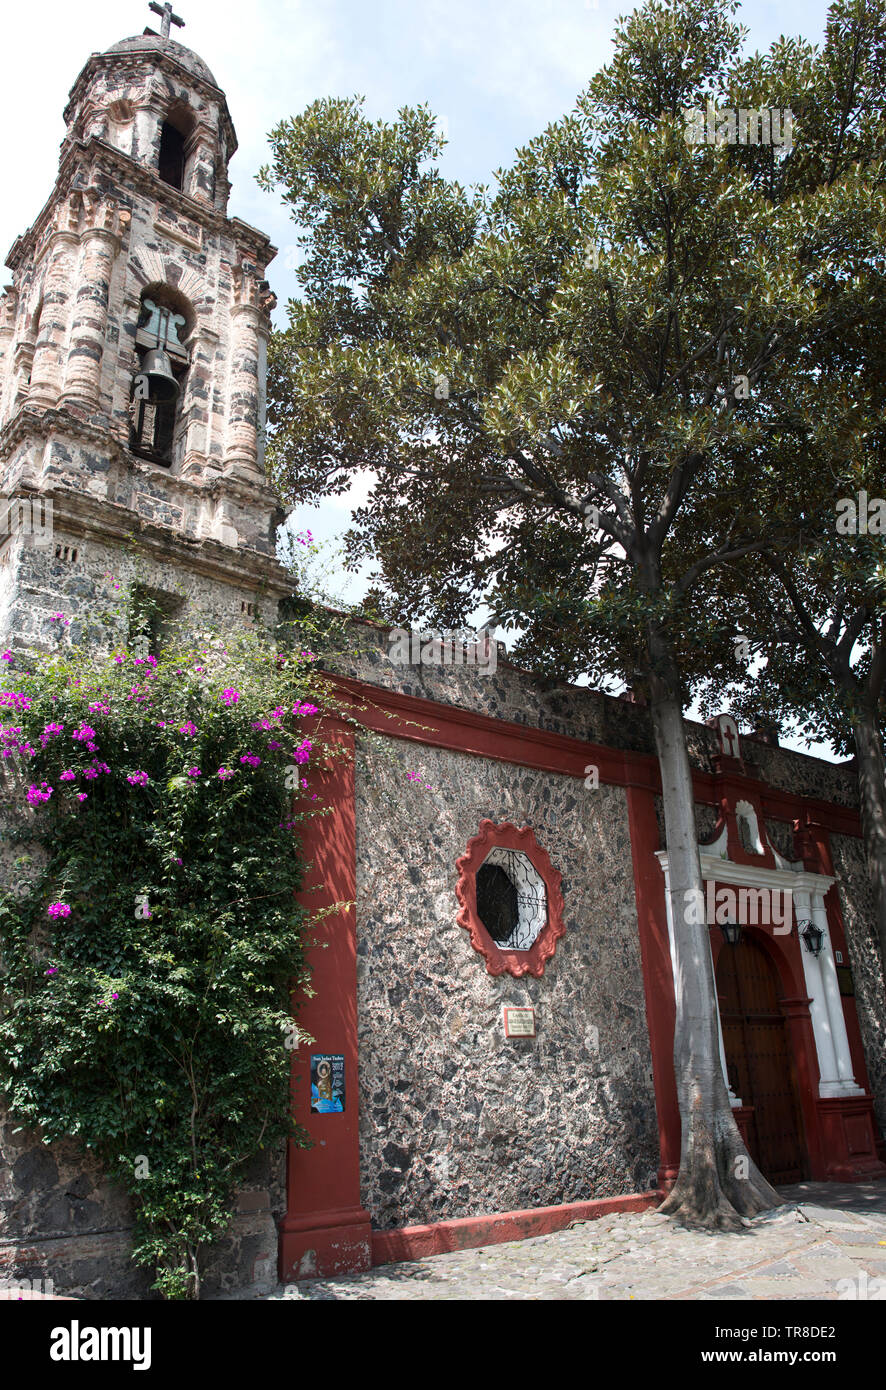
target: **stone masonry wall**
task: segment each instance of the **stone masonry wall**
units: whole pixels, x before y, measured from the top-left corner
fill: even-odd
[[[634,898],[626,800],[621,788],[586,791],[573,779],[389,740],[361,749],[357,775],[358,1000],[362,1200],[381,1229],[496,1210],[534,1207],[646,1189],[655,1185],[658,1139]],[[566,932],[541,978],[492,977],[456,919],[456,860],[485,818],[530,825],[563,877]],[[536,1039],[504,1039],[502,1005],[534,1005],[538,1029]],[[419,769],[431,792],[408,780],[407,773]]]

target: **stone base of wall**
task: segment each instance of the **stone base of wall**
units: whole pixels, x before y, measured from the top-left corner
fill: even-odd
[[[50,1282],[56,1296],[90,1299],[153,1299],[151,1271],[135,1266],[131,1258],[132,1210],[126,1193],[105,1178],[97,1161],[71,1140],[44,1145],[39,1134],[22,1128],[0,1111],[0,1283],[11,1279]],[[283,1202],[283,1152],[273,1155],[259,1155],[247,1174],[244,1187],[237,1194],[236,1211],[227,1233],[205,1253],[202,1263],[203,1292],[210,1296],[238,1288],[268,1289],[276,1283],[278,1224]]]

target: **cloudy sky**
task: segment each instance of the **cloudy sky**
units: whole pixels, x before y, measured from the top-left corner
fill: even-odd
[[[630,7],[612,0],[252,0],[183,0],[177,8],[187,26],[172,33],[206,60],[225,92],[240,143],[230,169],[233,187],[229,212],[267,231],[280,253],[268,272],[279,301],[277,320],[283,323],[286,298],[295,292],[293,226],[276,197],[260,191],[253,176],[268,156],[267,131],[320,96],[365,95],[370,117],[392,119],[403,104],[427,103],[441,120],[449,140],[442,171],[465,182],[490,182],[493,170],[510,162],[515,149],[568,109],[594,72],[609,59],[615,19]],[[160,22],[140,0],[90,0],[89,6],[65,0],[38,0],[33,4],[7,4],[0,19],[0,40],[7,56],[0,92],[4,197],[0,201],[0,239],[4,256],[17,235],[33,221],[51,190],[64,128],[61,116],[68,92],[88,55]],[[782,33],[821,42],[827,8],[825,0],[750,0],[740,10],[739,19],[749,29],[748,48],[763,48]],[[347,510],[341,501],[318,512],[298,512],[296,525],[309,524],[316,536],[335,536],[347,523]]]

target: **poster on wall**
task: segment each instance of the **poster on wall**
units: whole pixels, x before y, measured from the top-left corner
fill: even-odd
[[[310,1057],[311,1073],[311,1113],[342,1113],[345,1109],[345,1055],[331,1054],[317,1054]]]

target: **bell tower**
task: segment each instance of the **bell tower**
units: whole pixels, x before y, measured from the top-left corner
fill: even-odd
[[[293,586],[275,559],[275,533],[283,514],[262,469],[266,351],[274,299],[264,275],[276,252],[264,234],[228,213],[228,164],[238,145],[224,95],[204,61],[169,34],[183,23],[169,5],[150,4],[162,25],[89,57],[70,93],[55,187],[33,224],[15,242],[6,260],[13,277],[0,298],[0,644],[24,649],[54,644],[59,609],[71,620],[70,638],[81,641],[94,611],[108,609],[108,575],[136,582],[158,597],[165,610],[223,621],[274,621],[278,602]]]

